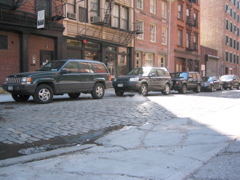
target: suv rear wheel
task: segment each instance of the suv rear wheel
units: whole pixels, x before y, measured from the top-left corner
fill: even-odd
[[[184,94],[187,92],[187,88],[186,84],[183,84],[180,90],[179,89],[179,93]]]
[[[195,90],[196,93],[200,93],[201,89],[201,85],[199,84],[198,84]],[[214,90],[214,87],[213,88]]]
[[[105,94],[105,90],[103,85],[100,83],[96,83],[98,84],[95,84],[93,89],[91,93],[92,97],[95,99],[99,99],[103,98],[104,94]]]
[[[141,84],[140,89],[139,87],[138,93],[144,96],[146,96],[148,92],[148,88],[146,84]]]
[[[38,103],[43,104],[51,102],[53,98],[53,92],[52,88],[49,85],[43,84],[41,85],[40,85],[37,87],[33,96],[35,102]]]
[[[161,92],[165,95],[168,95],[170,92],[170,88],[169,84],[166,84],[163,91]]]
[[[75,99],[79,97],[81,93],[68,93],[68,96],[73,99]]]
[[[12,98],[17,102],[24,102],[28,100],[30,96],[31,95],[22,95],[16,94],[12,94]]]
[[[115,94],[118,96],[123,96],[124,92],[120,92],[116,90],[115,89]]]

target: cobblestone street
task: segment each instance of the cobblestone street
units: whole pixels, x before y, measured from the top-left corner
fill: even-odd
[[[89,95],[83,95],[77,100],[73,100],[67,98],[54,99],[53,103],[41,105],[36,104],[31,100],[25,103],[7,102],[1,103],[0,108],[0,141],[3,147],[7,145],[22,145],[26,144],[34,146],[39,145],[39,141],[45,144],[49,142],[56,143],[56,138],[65,144],[76,143],[80,143],[95,136],[102,135],[106,129],[113,129],[125,126],[139,126],[148,122],[155,123],[178,117],[197,117],[205,114],[209,112],[217,112],[231,107],[235,105],[239,102],[240,94],[238,90],[230,91],[219,91],[212,93],[200,93],[198,94],[191,92],[185,95],[175,93],[165,96],[160,93],[150,93],[146,98],[136,94],[133,97],[132,94],[121,97],[117,97],[112,90],[108,90],[104,98],[100,100],[92,100]],[[90,133],[97,132],[93,135]]]

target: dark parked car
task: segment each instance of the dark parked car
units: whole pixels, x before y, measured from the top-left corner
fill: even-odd
[[[234,90],[232,89],[237,88],[239,91],[240,87],[240,80],[238,76],[236,75],[224,75],[220,77],[220,79],[223,83],[223,88],[225,89],[229,88],[230,90]]]
[[[192,90],[198,93],[201,91],[201,87],[202,81],[201,75],[197,72],[178,72],[174,73],[171,73],[172,81],[173,79],[173,84],[172,89],[178,91],[180,93],[184,94],[188,91],[186,90]]]
[[[149,91],[161,91],[163,94],[168,95],[172,86],[172,81],[169,73],[167,69],[163,67],[140,67],[142,68],[138,68],[134,69],[124,76],[122,75],[113,80],[113,87],[115,90],[115,94],[119,96],[121,96],[126,92],[137,92],[143,96],[147,95]]]
[[[211,76],[209,77],[202,77],[203,81],[202,86],[202,90],[205,91],[209,91],[213,92],[215,90],[223,90],[223,84],[221,80],[220,81],[219,77],[215,76]]]
[[[110,74],[104,63],[96,61],[82,60],[56,60],[46,64],[36,71],[32,72],[28,72],[20,73],[8,76],[7,77],[3,86],[2,85],[3,89],[11,93],[14,100],[18,102],[22,102],[28,100],[31,95],[36,103],[48,103],[52,101],[54,95],[61,95],[67,93],[70,98],[78,98],[81,93],[91,93],[92,97],[96,99],[101,99],[104,95],[105,89],[111,87],[112,83]]]

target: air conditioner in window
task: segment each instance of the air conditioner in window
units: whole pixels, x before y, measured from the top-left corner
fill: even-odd
[[[100,22],[100,17],[98,16],[92,16],[90,19],[91,23],[95,23]]]
[[[229,15],[230,14],[230,10],[229,9],[226,11]]]
[[[67,17],[70,19],[76,19],[76,14],[74,13],[67,13]]]

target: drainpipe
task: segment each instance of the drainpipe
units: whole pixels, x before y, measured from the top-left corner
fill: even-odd
[[[171,29],[171,6],[172,0],[169,0],[169,5],[168,20],[168,50],[167,55],[168,53],[168,59],[167,68],[170,72],[170,59],[171,51],[170,46],[171,48],[170,44],[171,40],[170,42],[171,35],[170,37]]]

